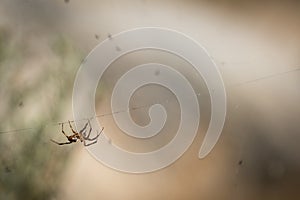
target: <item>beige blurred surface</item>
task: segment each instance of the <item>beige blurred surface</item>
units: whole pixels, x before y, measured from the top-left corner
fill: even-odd
[[[205,47],[217,64],[224,79],[228,100],[228,111],[223,133],[219,141],[209,156],[202,160],[197,157],[209,119],[209,103],[207,99],[200,99],[203,117],[197,137],[189,149],[177,162],[166,168],[156,172],[138,175],[119,172],[111,169],[98,162],[82,147],[77,143],[69,157],[69,162],[65,164],[63,173],[58,177],[59,183],[56,199],[187,199],[192,200],[204,199],[208,200],[221,199],[299,199],[300,167],[299,143],[300,137],[300,2],[294,1],[179,1],[94,1],[83,2],[78,0],[70,0],[67,4],[63,1],[11,1],[5,0],[0,3],[0,26],[9,27],[15,38],[21,38],[33,46],[32,62],[28,62],[29,67],[19,67],[23,74],[34,77],[47,75],[45,71],[34,68],[35,63],[48,63],[50,55],[38,49],[47,49],[48,41],[56,35],[62,35],[74,43],[75,49],[85,56],[100,42],[111,35],[133,28],[151,26],[171,28],[189,35]],[[115,143],[129,146],[136,143],[135,150],[140,149],[136,141],[128,141],[123,137],[110,116],[98,119]],[[110,112],[110,92],[113,84],[108,82],[119,76],[118,70],[107,71],[106,84],[110,84],[96,102],[98,114]],[[72,85],[70,85],[68,95],[60,111],[65,118],[71,118],[71,97]],[[189,71],[189,67],[167,55],[160,57],[151,54],[158,60],[169,59],[169,63],[178,64],[182,71]],[[148,119],[144,111],[131,113],[140,124],[146,124]],[[131,55],[130,59],[114,64],[124,66],[139,62],[139,55]],[[178,105],[175,101],[167,106],[175,113],[170,120],[177,121]],[[62,76],[74,80],[79,64]],[[162,145],[161,141],[171,139],[167,136],[156,143],[152,141],[147,148],[151,148]],[[156,98],[171,95],[162,89]],[[138,98],[146,94],[141,91],[133,102],[143,100]],[[172,130],[173,126],[170,122],[166,130]],[[27,107],[29,113],[37,107]],[[155,88],[146,88],[148,92],[155,91]],[[2,92],[6,85],[1,85]],[[195,86],[203,90],[203,86]],[[43,56],[37,53],[43,52]],[[35,119],[34,115],[30,118]]]

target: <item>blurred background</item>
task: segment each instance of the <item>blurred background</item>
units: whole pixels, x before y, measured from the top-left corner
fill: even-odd
[[[186,199],[193,200],[204,199],[208,200],[221,199],[300,199],[300,169],[300,105],[300,2],[295,0],[280,1],[264,0],[260,1],[228,0],[196,1],[185,0],[163,1],[138,0],[128,1],[102,0],[92,0],[84,2],[79,0],[1,0],[0,5],[0,156],[0,199]],[[72,90],[77,71],[82,61],[93,48],[102,41],[122,31],[143,26],[155,26],[173,29],[184,33],[195,39],[206,48],[218,66],[223,77],[226,88],[228,101],[228,111],[224,129],[219,141],[209,156],[202,160],[197,157],[210,116],[208,95],[200,95],[201,118],[199,133],[188,151],[174,164],[157,172],[139,175],[122,173],[111,169],[96,161],[79,143],[65,146],[58,146],[50,142],[52,138],[61,141],[65,141],[57,122],[72,120]],[[115,81],[128,67],[153,59],[171,64],[193,79],[191,69],[179,59],[166,54],[148,51],[136,53],[116,61],[106,73],[102,85],[97,91],[96,107],[98,114],[110,113],[110,95]],[[98,119],[114,142],[125,146],[134,151],[140,151],[158,148],[171,138],[178,115],[178,104],[175,100],[165,105],[167,111],[175,113],[163,131],[170,134],[165,137],[155,138],[149,144],[127,141],[114,123],[112,116],[108,116]],[[147,104],[172,97],[171,93],[162,88],[149,87],[137,91],[131,103],[132,106]],[[144,125],[148,122],[147,109],[132,112],[133,119],[139,124]],[[196,88],[203,94],[208,94],[201,80],[192,80]],[[22,131],[12,132],[8,130],[31,128]],[[117,52],[121,48],[116,44]],[[71,133],[67,127],[66,132]]]

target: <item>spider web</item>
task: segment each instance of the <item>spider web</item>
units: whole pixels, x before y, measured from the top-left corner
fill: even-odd
[[[129,107],[128,109],[124,110],[120,110],[115,112],[105,113],[93,116],[89,118],[84,118],[77,120],[70,120],[70,122],[86,121],[88,120],[105,117],[114,115],[135,110],[138,110],[148,108],[156,104],[169,103],[170,101],[174,101],[174,98],[167,98],[167,99],[150,104],[140,105],[142,106]],[[259,77],[255,79],[249,80],[239,83],[230,85],[225,88],[231,89],[230,88],[240,87],[245,85],[272,78],[282,75],[288,74],[293,72],[300,71],[300,66],[298,66],[293,69],[263,76]],[[2,134],[28,132],[39,128],[42,126],[38,126],[34,127],[22,128],[4,131],[0,131],[0,134]],[[59,126],[59,125],[68,123],[67,119],[66,121],[58,122],[50,122],[43,125],[42,127],[53,126]],[[196,94],[199,95],[200,93]]]

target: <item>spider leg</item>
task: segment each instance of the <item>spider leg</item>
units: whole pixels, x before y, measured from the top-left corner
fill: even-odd
[[[58,145],[60,145],[71,144],[73,142],[69,141],[69,142],[60,143],[52,139],[51,140],[52,142]]]
[[[96,141],[99,139],[97,139],[103,131],[104,127],[103,127],[101,131],[98,133],[97,131],[97,136],[93,138],[87,138],[89,137],[85,138],[84,139],[84,146],[89,146],[94,144],[98,142]],[[93,141],[91,143],[87,143],[86,141]]]
[[[68,121],[70,128],[75,135],[78,133],[73,129],[73,128],[70,121]]]
[[[90,143],[86,143],[85,139],[84,141],[84,146],[89,146],[94,144],[97,143],[97,140],[94,141]]]
[[[66,134],[63,129],[63,124],[65,123],[61,123],[62,127],[62,132],[67,138],[68,136]]]
[[[86,127],[87,129],[88,122],[85,124],[85,126],[78,132],[82,134],[84,131],[85,133]]]
[[[85,140],[92,141],[96,140],[101,134],[103,132],[104,128],[104,126],[99,133],[98,131],[97,134],[94,138],[89,138],[90,134],[89,132],[88,137],[84,137]]]
[[[89,138],[90,134],[91,134],[92,128],[90,121],[89,119],[86,125],[89,124],[89,131],[87,136],[86,133],[87,130],[84,130],[84,133],[83,131],[82,135],[85,140]]]

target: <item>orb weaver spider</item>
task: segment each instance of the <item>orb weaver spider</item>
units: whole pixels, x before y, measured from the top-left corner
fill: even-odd
[[[62,127],[62,132],[64,135],[68,140],[68,142],[63,142],[61,143],[51,139],[51,141],[59,145],[63,145],[67,144],[76,143],[78,139],[79,140],[84,143],[84,146],[89,146],[96,143],[98,138],[103,131],[104,130],[104,126],[99,133],[97,131],[97,135],[93,138],[90,138],[90,135],[92,131],[92,127],[90,123],[90,120],[88,120],[88,121],[82,129],[78,132],[75,131],[72,126],[70,121],[68,121],[71,131],[72,129],[73,135],[67,136],[63,129],[63,127],[64,123],[61,123]],[[89,124],[89,129],[87,134],[87,128]],[[92,141],[89,143],[87,143],[87,141]]]

